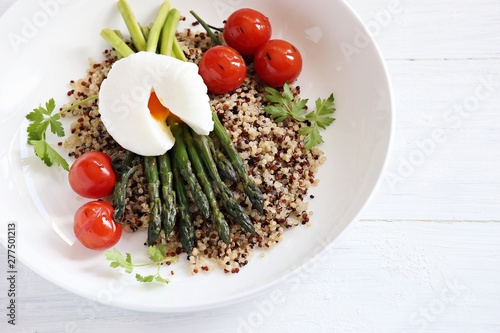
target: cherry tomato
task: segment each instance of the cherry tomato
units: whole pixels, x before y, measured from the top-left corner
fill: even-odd
[[[254,58],[255,71],[262,81],[268,85],[274,87],[282,87],[286,82],[290,83],[296,80],[302,69],[302,58],[300,52],[290,43],[285,40],[271,40],[259,48]]]
[[[86,247],[93,250],[104,250],[109,248],[116,244],[121,237],[122,231],[121,225],[115,222],[113,218],[114,209],[111,205],[103,201],[93,201],[85,203],[75,212],[73,230],[78,240]]]
[[[74,162],[69,171],[68,177],[71,188],[78,194],[83,197],[97,199],[111,193],[116,181],[116,176],[113,170],[110,157],[104,153],[96,151],[92,151],[83,154]]]
[[[258,11],[247,8],[242,8],[231,14],[226,21],[223,32],[225,42],[230,46],[237,50],[241,55],[248,56],[254,55],[258,48],[271,38],[272,30],[271,25],[268,18]]]
[[[209,91],[216,94],[224,94],[233,91],[242,83],[246,76],[246,65],[243,59],[239,53],[231,47],[218,45],[209,49],[203,56],[199,64],[199,73],[202,77]]]

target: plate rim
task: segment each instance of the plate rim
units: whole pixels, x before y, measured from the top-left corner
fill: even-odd
[[[394,100],[394,96],[392,84],[386,62],[385,62],[380,49],[374,38],[370,34],[357,12],[344,0],[336,0],[340,3],[348,10],[359,27],[369,36],[377,56],[377,59],[381,66],[385,81],[387,85],[387,92],[389,112],[389,131],[387,135],[387,144],[384,148],[385,154],[383,158],[382,166],[378,172],[376,182],[369,192],[365,201],[361,208],[353,219],[341,230],[339,235],[301,265],[297,266],[281,277],[261,286],[225,299],[223,300],[194,307],[154,311],[154,309],[140,309],[122,304],[116,304],[113,302],[105,304],[136,311],[143,312],[178,313],[186,313],[203,311],[220,308],[239,303],[254,297],[268,290],[292,276],[297,274],[310,262],[342,240],[345,236],[348,229],[350,229],[370,202],[382,182],[383,176],[387,169],[388,161],[393,149],[394,127],[395,121]],[[52,281],[47,273],[39,270],[38,267],[29,264],[29,260],[20,260],[27,267],[48,281],[57,285],[77,295],[90,299],[91,295],[72,285]],[[0,21],[12,15],[21,7],[25,4],[20,1],[15,1],[0,17]]]

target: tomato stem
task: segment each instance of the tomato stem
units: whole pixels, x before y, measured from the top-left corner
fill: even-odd
[[[215,30],[219,32],[223,32],[224,29],[222,28],[216,27],[212,25],[208,24],[206,25],[213,30]]]

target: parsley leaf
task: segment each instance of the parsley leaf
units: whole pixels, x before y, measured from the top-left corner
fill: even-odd
[[[160,275],[156,275],[154,278],[155,281],[158,282],[165,284],[168,284],[169,282],[169,280],[161,277]]]
[[[311,124],[310,126],[304,127],[301,129],[299,133],[304,136],[305,149],[309,149],[324,142],[324,141],[319,131],[319,128],[326,129],[326,127],[333,123],[335,119],[330,117],[336,110],[334,106],[334,95],[332,94],[326,99],[318,99],[316,102],[316,111],[311,112],[307,114],[306,118]]]
[[[135,276],[137,281],[145,283],[148,283],[153,281],[155,277],[155,275],[153,275],[143,276],[137,273]]]
[[[69,170],[69,165],[65,159],[53,148],[43,139],[38,140],[30,140],[30,144],[34,146],[34,150],[36,155],[49,167],[53,164],[60,165],[64,170]]]
[[[45,104],[45,108],[41,106],[35,109],[25,117],[32,122],[28,127],[28,143],[33,140],[40,140],[45,139],[45,134],[46,130],[50,127],[51,132],[55,134],[60,137],[64,136],[64,129],[60,121],[60,114],[58,113],[52,114],[55,108],[55,103],[54,99],[51,99]]]
[[[125,257],[115,248],[112,249],[105,252],[105,256],[108,261],[111,261],[110,266],[114,268],[121,267],[125,268],[126,273],[132,273],[133,269],[133,265],[131,261],[131,257],[130,253],[126,253],[126,257]]]
[[[309,99],[295,98],[289,86],[286,82],[282,92],[270,87],[264,88],[268,94],[264,97],[272,104],[267,105],[264,109],[276,122],[280,122],[290,117],[306,124],[300,129],[299,134],[304,136],[304,148],[310,149],[324,142],[323,138],[320,133],[320,128],[325,129],[336,120],[330,116],[336,111],[334,101],[334,97],[333,93],[326,99],[317,98],[315,105],[316,110],[308,113],[306,105]]]
[[[148,255],[152,262],[161,262],[166,256],[165,250],[163,244],[160,244],[156,246],[152,246],[148,247]]]
[[[133,264],[132,261],[131,254],[127,252],[125,256],[115,248],[105,251],[105,256],[107,260],[111,262],[109,266],[113,268],[124,268],[126,273],[131,274],[134,268],[145,266],[157,266],[157,272],[153,275],[142,275],[136,272],[135,277],[138,282],[149,283],[155,281],[164,284],[168,284],[169,280],[160,276],[160,270],[162,263],[169,261],[174,262],[177,259],[167,256],[165,247],[161,244],[148,247],[148,255],[151,261],[151,262],[143,264]]]
[[[46,132],[49,127],[51,132],[59,137],[63,137],[65,135],[63,126],[60,120],[60,113],[53,114],[55,107],[55,103],[54,98],[45,103],[45,108],[40,106],[26,115],[26,118],[31,121],[27,128],[28,137],[27,142],[30,145],[34,146],[35,153],[48,167],[55,163],[67,170],[69,170],[69,166],[65,159],[53,148],[48,143],[46,140]]]
[[[265,107],[264,110],[267,113],[277,122],[283,121],[290,116],[299,121],[305,121],[305,115],[307,112],[306,105],[309,99],[295,99],[295,98],[287,82],[283,88],[283,93],[271,87],[266,87],[265,89],[268,94],[264,97],[270,102],[274,104]]]
[[[26,119],[30,121],[30,123],[27,128],[28,137],[26,142],[34,147],[35,154],[49,167],[55,164],[60,166],[69,172],[69,165],[66,161],[46,140],[46,133],[48,129],[54,134],[60,137],[64,137],[65,133],[63,126],[60,120],[62,114],[73,108],[91,100],[97,99],[98,95],[94,95],[74,104],[69,107],[58,112],[54,112],[56,105],[55,100],[51,99],[45,103],[45,107],[39,106],[26,115]]]

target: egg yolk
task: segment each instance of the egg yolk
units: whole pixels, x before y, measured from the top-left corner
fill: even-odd
[[[152,91],[148,102],[148,107],[150,111],[151,116],[156,120],[162,123],[165,123],[167,118],[170,114],[170,110],[161,103],[156,94],[154,91]]]

